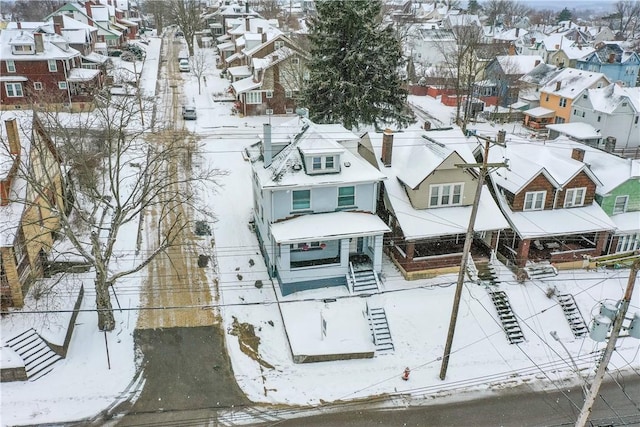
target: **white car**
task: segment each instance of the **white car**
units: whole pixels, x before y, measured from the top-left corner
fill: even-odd
[[[190,66],[189,61],[185,59],[181,59],[179,62],[179,71],[182,72],[189,72],[190,70]]]
[[[186,120],[196,120],[197,118],[196,108],[193,106],[184,106],[182,107],[182,111],[183,119]]]

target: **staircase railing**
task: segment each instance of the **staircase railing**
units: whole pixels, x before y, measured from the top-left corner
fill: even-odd
[[[350,292],[353,293],[355,292],[355,285],[356,281],[355,274],[352,262],[349,262],[349,272],[348,276],[350,284]]]

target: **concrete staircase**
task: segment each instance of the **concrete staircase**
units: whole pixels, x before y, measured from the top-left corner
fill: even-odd
[[[558,276],[558,270],[551,264],[547,262],[543,263],[538,263],[527,266],[524,269],[531,280]]]
[[[572,294],[558,294],[557,299],[561,307],[573,333],[575,338],[579,338],[585,336],[588,332],[587,326]]]
[[[494,266],[488,261],[479,261],[475,263],[477,271],[478,278],[482,284],[495,285],[499,284],[498,275],[496,271]]]
[[[394,346],[392,340],[387,318],[384,308],[380,307],[371,308],[369,306],[367,310],[370,327],[373,337],[374,344],[375,344],[377,353],[394,351]]]
[[[42,337],[32,328],[6,341],[6,345],[17,353],[21,357],[25,364],[26,375],[29,381],[34,381],[47,374],[52,370],[55,363],[63,358],[53,351]]]
[[[362,271],[352,271],[348,278],[350,286],[351,291],[354,293],[378,293],[380,289],[379,287],[380,283],[378,278],[376,272],[372,270],[364,270]]]
[[[504,330],[508,339],[511,344],[516,344],[524,341],[524,336],[516,317],[512,310],[507,296],[504,291],[490,291],[489,293],[496,309]]]

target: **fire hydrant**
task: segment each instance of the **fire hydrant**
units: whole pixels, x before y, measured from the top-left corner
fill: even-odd
[[[409,379],[410,370],[409,367],[406,367],[401,378],[406,381],[407,380]]]

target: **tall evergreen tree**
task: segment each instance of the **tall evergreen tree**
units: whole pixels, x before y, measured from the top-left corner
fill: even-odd
[[[310,78],[304,92],[304,97],[312,120],[321,123],[339,122],[351,130],[361,125],[373,125],[378,129],[393,123],[402,129],[415,120],[413,114],[406,104],[407,90],[400,75],[404,60],[400,44],[392,28],[381,23],[381,2],[377,0],[323,0],[316,2],[317,16],[313,21],[309,37],[311,45]]]
[[[469,0],[468,3],[467,10],[469,14],[477,14],[481,11],[481,7],[478,2],[477,0]]]
[[[568,21],[572,19],[572,14],[566,6],[559,14],[557,17],[557,22]]]

